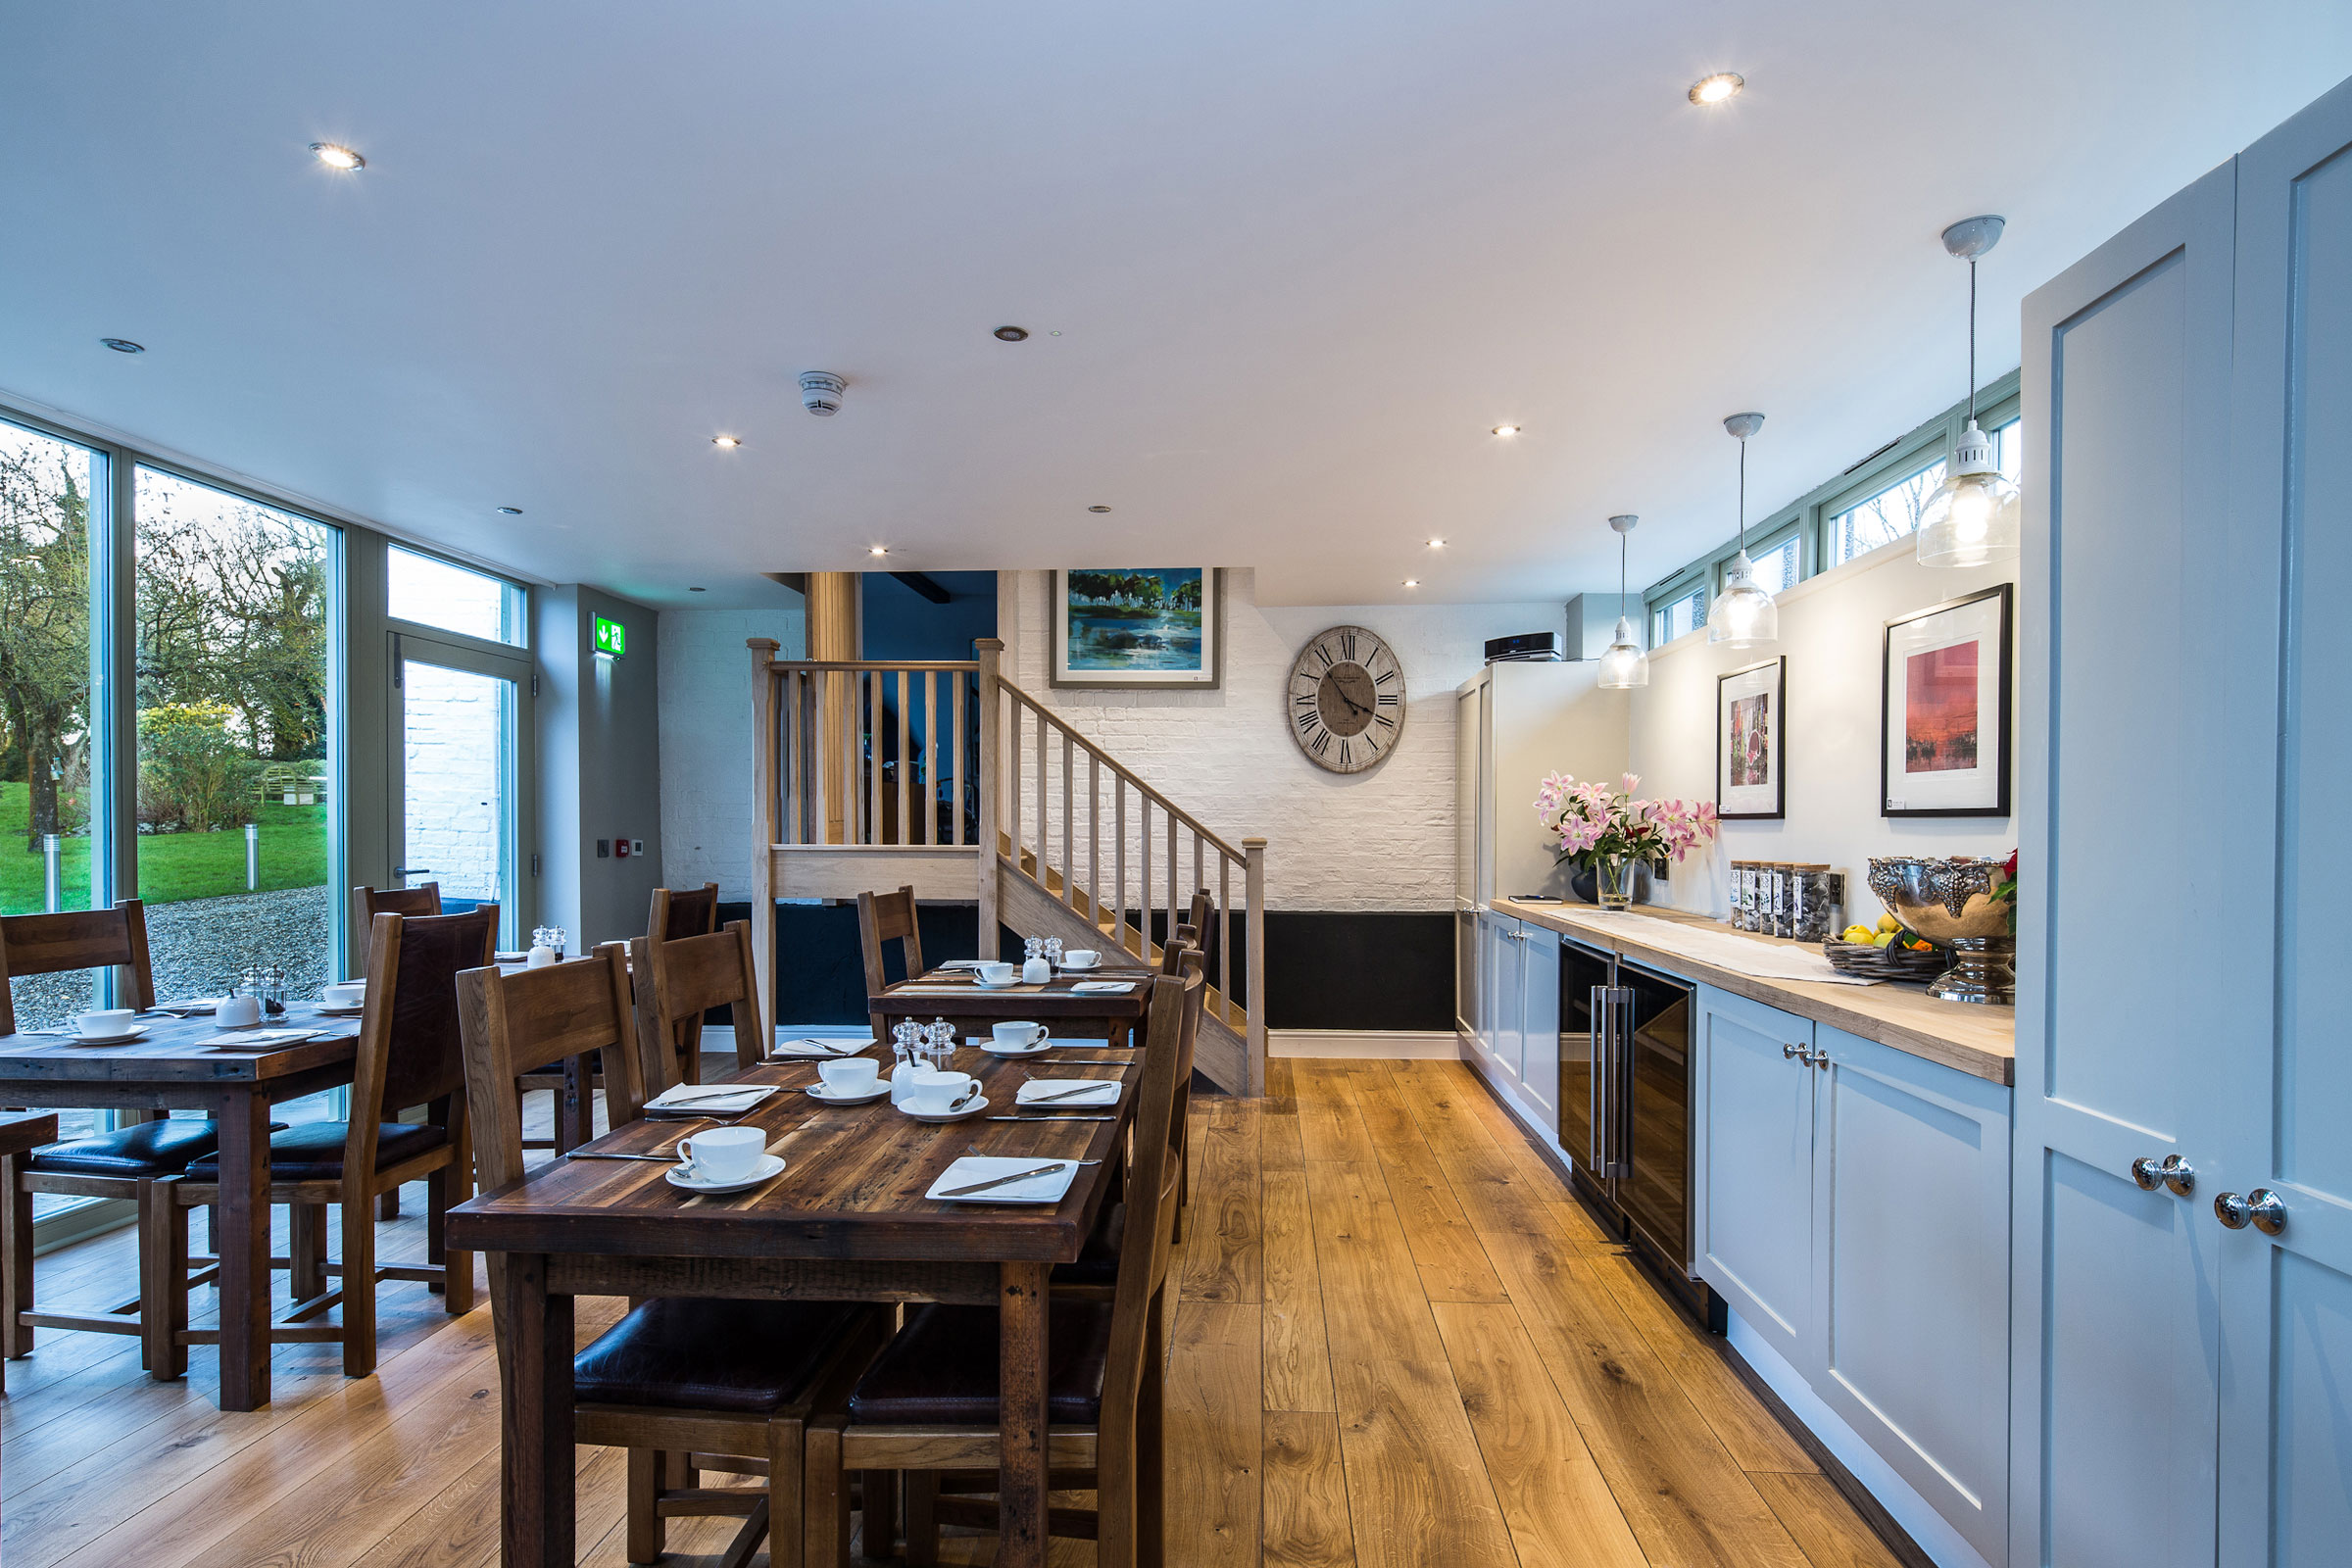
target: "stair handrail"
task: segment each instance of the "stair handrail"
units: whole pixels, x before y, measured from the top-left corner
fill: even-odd
[[[1024,705],[1042,720],[1062,733],[1202,840],[1210,844],[1236,863],[1247,863],[1248,856],[1149,784],[1047,706],[1011,682],[999,678],[999,687]]]

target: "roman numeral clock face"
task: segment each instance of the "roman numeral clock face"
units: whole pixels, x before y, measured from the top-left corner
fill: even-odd
[[[1294,664],[1287,686],[1287,716],[1291,733],[1310,761],[1337,773],[1356,773],[1374,766],[1392,752],[1402,731],[1406,709],[1404,672],[1393,650],[1374,633],[1357,626],[1337,626],[1320,633],[1308,643]]]

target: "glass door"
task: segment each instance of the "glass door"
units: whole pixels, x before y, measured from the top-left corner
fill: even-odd
[[[394,701],[391,706],[394,808],[390,815],[392,870],[401,887],[438,883],[445,911],[459,912],[489,902],[501,906],[500,943],[508,950],[518,946],[522,877],[521,781],[525,775],[523,753],[530,735],[528,661],[410,634],[393,635]]]

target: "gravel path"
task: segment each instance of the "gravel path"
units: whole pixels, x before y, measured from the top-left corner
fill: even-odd
[[[157,999],[164,1000],[218,994],[248,967],[275,962],[286,970],[290,997],[312,996],[328,978],[328,890],[323,886],[148,905],[146,913]],[[88,976],[78,973],[16,978],[11,983],[21,1028],[55,1028],[91,1005]]]

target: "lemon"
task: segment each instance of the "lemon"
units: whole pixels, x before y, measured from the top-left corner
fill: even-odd
[[[1883,913],[1877,924],[1877,931],[1890,933],[1900,930],[1900,922],[1890,913]]]
[[[1873,945],[1878,948],[1885,949],[1894,940],[1895,932],[1891,930],[1878,932],[1873,939]]]
[[[1859,945],[1872,943],[1875,935],[1871,927],[1857,923],[1848,926],[1841,934],[1841,940],[1850,945]]]

